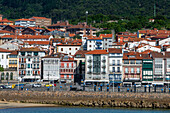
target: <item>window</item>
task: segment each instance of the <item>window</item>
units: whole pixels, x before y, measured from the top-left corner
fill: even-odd
[[[71,48],[68,49],[71,50]]]
[[[137,73],[140,73],[140,68],[137,68]]]
[[[120,65],[120,60],[117,60],[117,65]]]
[[[63,51],[63,48],[61,48],[61,51]]]
[[[120,67],[117,67],[117,72],[120,72]]]
[[[28,61],[30,61],[30,58],[28,58]]]
[[[24,56],[25,56],[25,52],[21,52],[21,55]]]
[[[77,48],[74,49],[77,50]]]
[[[6,55],[6,59],[8,59],[8,55]]]
[[[124,60],[124,64],[129,64],[129,61],[128,60]]]
[[[115,65],[115,60],[112,60],[113,65]]]
[[[131,60],[130,63],[131,64],[135,64],[135,60]]]
[[[34,55],[37,56],[38,54],[38,52],[34,52]]]
[[[137,60],[136,63],[137,64],[142,64],[142,61],[141,60]]]
[[[27,64],[27,68],[30,68],[30,64]]]
[[[125,68],[125,73],[128,73],[128,68]]]
[[[71,79],[71,75],[69,75],[69,79]]]
[[[2,60],[4,56],[2,54]]]
[[[31,52],[26,53],[29,55],[30,55],[33,53]]]
[[[91,47],[91,45],[88,46]]]
[[[39,68],[39,64],[37,64],[37,68]]]
[[[71,63],[69,63],[69,68],[71,68]]]
[[[67,75],[64,75],[64,78],[67,79]]]
[[[131,68],[131,73],[134,73],[134,68]]]
[[[67,68],[67,63],[64,63],[64,68]]]
[[[115,72],[115,68],[114,66],[112,72]]]

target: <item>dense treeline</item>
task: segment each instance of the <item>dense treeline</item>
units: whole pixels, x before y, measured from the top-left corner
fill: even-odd
[[[154,2],[155,1],[157,15],[163,15],[168,18],[170,17],[170,10],[169,6],[170,4],[170,0],[5,0],[0,0],[0,13],[4,15],[5,17],[13,19],[22,18],[28,18],[32,16],[44,16],[49,17],[53,19],[53,22],[56,22],[57,20],[76,19],[81,17],[85,15],[85,11],[87,10],[88,11],[90,15],[98,14],[100,13],[106,15],[113,15],[121,17],[130,17],[128,18],[135,16],[153,16]]]

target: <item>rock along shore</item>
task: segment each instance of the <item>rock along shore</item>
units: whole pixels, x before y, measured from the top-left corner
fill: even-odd
[[[45,92],[35,91],[0,91],[0,100],[3,101],[9,102],[26,103],[48,104],[52,104],[66,106],[82,106],[89,107],[120,107],[139,108],[157,108],[170,109],[170,94],[166,93],[123,93],[95,92],[84,92],[62,91],[51,92],[43,91]]]

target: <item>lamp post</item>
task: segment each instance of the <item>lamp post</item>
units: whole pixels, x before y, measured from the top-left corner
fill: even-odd
[[[87,21],[88,11],[86,11],[86,23],[87,25]]]
[[[114,91],[114,77],[115,73],[114,71],[113,78],[113,93]]]

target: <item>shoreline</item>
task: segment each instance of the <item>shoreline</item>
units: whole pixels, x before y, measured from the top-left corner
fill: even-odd
[[[156,93],[126,93],[96,92],[79,92],[67,91],[69,92],[62,91],[50,92],[44,91],[46,92],[30,91],[19,91],[21,92],[15,91],[0,91],[0,109],[2,108],[29,107],[76,107],[82,107],[103,108],[141,108],[162,109],[170,109],[170,95],[169,93],[163,94],[165,93],[154,94]]]

